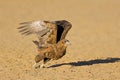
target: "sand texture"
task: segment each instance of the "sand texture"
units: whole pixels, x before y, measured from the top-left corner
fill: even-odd
[[[120,80],[120,24],[120,0],[0,0],[0,80]],[[67,48],[67,53],[64,57],[60,59],[55,61],[51,61],[46,64],[48,68],[33,70],[32,66],[34,63],[34,58],[37,53],[37,51],[36,47],[32,42],[32,40],[36,40],[38,38],[34,35],[28,36],[26,37],[19,34],[17,29],[15,28],[19,27],[19,23],[27,21],[40,20],[61,20],[63,19],[67,20],[71,22],[73,26],[66,37],[71,41],[71,45]]]

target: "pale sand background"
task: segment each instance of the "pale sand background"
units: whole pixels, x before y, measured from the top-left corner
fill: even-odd
[[[119,63],[120,57],[120,0],[0,0],[0,80],[120,80],[120,61]],[[35,20],[62,20],[60,19],[65,19],[69,21],[73,24],[73,26],[69,33],[68,32],[67,39],[71,41],[72,45],[68,47],[66,56],[65,56],[61,59],[56,61],[52,61],[46,64],[46,66],[53,66],[49,68],[35,70],[31,67],[34,63],[34,57],[37,53],[36,48],[32,42],[30,41],[37,39],[34,35],[28,37],[22,36],[18,33],[17,27],[18,27],[20,22]],[[109,59],[106,58],[111,58]]]

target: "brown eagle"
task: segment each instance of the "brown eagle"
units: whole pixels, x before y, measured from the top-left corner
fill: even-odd
[[[36,68],[34,69],[41,67],[39,68],[43,68],[44,67],[44,63],[45,64],[50,60],[57,60],[63,57],[66,53],[66,49],[69,44],[70,44],[69,40],[65,39],[60,40],[57,44],[53,44],[48,47],[42,48],[37,47],[39,48],[38,49],[38,53],[35,58],[35,65],[34,63],[33,68]],[[44,62],[40,65],[39,63],[42,59],[43,61]],[[38,46],[39,46],[39,44],[38,43],[34,43]]]
[[[56,44],[60,41],[64,39],[65,39],[66,36],[68,32],[71,28],[72,27],[71,23],[65,20],[60,20],[56,21],[33,21],[20,23],[20,25],[22,26],[18,27],[20,33],[27,36],[28,35],[32,34],[36,34],[38,37],[39,41],[33,41],[34,43],[38,43],[37,44],[40,50],[41,49],[42,49],[50,46],[54,44]],[[66,48],[65,49],[66,51]]]

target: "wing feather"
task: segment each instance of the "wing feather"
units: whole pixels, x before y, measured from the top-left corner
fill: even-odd
[[[31,22],[26,22],[20,23],[21,26],[16,29],[19,29],[19,32],[24,35],[36,34],[40,36],[42,36],[46,34],[46,33],[50,31],[51,30],[47,27],[45,22],[43,21],[29,21]]]
[[[22,26],[21,26],[16,29],[19,29],[24,28],[28,26],[26,25]]]
[[[23,22],[19,24],[28,24],[33,22],[34,21],[30,21],[28,22]]]
[[[25,31],[27,32],[22,32],[21,34],[25,35],[29,33],[30,34],[32,32],[29,31]]]
[[[52,44],[53,44],[63,39],[65,39],[66,36],[68,32],[71,28],[72,27],[71,23],[65,20],[59,20],[57,21],[32,21],[20,23],[21,26],[17,28],[21,34],[26,35],[26,36],[32,34],[37,34],[38,37],[40,41],[44,40],[43,41],[44,45],[45,43],[46,42]],[[42,37],[42,40],[41,39]]]
[[[54,22],[57,26],[57,32],[58,30],[57,37],[58,38],[60,39],[57,41],[64,39],[65,39],[66,36],[69,30],[71,29],[72,25],[71,23],[65,20],[57,20],[59,21],[54,21]]]
[[[19,30],[19,32],[23,32],[27,30],[28,30],[28,28],[24,28],[24,29]]]

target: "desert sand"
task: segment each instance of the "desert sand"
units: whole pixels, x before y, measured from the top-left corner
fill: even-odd
[[[120,80],[120,25],[120,1],[118,0],[0,0],[0,80]],[[37,51],[36,47],[32,42],[32,40],[36,40],[38,38],[34,35],[28,36],[22,36],[22,35],[18,33],[17,27],[20,27],[19,23],[27,21],[40,20],[63,20],[63,19],[67,20],[71,22],[73,26],[69,32],[66,38],[70,40],[72,45],[68,46],[67,50],[67,54],[62,58],[58,60],[48,62],[45,66],[49,68],[38,69],[34,70],[32,66],[34,63],[34,58],[37,53]]]

